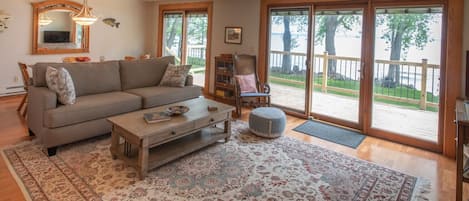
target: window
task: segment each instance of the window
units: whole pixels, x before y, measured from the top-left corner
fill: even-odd
[[[160,25],[158,53],[159,56],[175,56],[175,64],[192,65],[190,73],[194,78],[194,84],[203,87],[205,92],[208,92],[208,82],[206,82],[208,74],[209,54],[211,18],[212,3],[187,3],[185,4],[176,4],[160,5]]]

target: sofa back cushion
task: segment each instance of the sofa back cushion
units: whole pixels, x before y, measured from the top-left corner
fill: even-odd
[[[159,58],[139,60],[127,61],[124,60],[120,61],[120,67],[122,90],[125,90],[139,88],[155,86],[159,84],[162,78],[169,63],[174,64],[175,56],[167,56]]]
[[[121,90],[119,67],[118,61],[106,61],[108,62],[88,63],[38,63],[33,66],[33,82],[36,87],[47,87],[45,76],[48,65],[55,68],[63,67],[69,72],[73,80],[77,97],[87,95],[103,93],[117,91]]]

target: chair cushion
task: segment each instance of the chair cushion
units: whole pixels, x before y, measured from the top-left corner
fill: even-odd
[[[238,85],[239,83],[241,93],[254,93],[258,92],[256,85],[256,79],[254,74],[250,74],[246,75],[235,75]]]
[[[56,128],[83,122],[100,119],[141,109],[141,97],[123,92],[112,92],[100,94],[77,97],[75,105],[61,105],[54,109],[46,111],[44,121],[44,125],[49,128]]]
[[[201,88],[197,86],[189,86],[181,88],[156,86],[157,87],[149,87],[136,89],[126,90],[126,92],[137,95],[142,97],[143,108],[149,108],[168,104],[185,100],[199,97],[201,94]]]
[[[169,63],[174,64],[174,56],[168,56],[159,58],[129,61],[120,61],[120,76],[122,84],[122,90],[125,90],[139,88],[155,86],[159,84],[164,74]]]
[[[243,93],[239,95],[241,96],[239,97],[266,97],[270,96],[270,94],[264,93]]]

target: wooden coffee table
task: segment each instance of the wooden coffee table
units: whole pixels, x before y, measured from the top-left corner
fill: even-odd
[[[112,140],[110,149],[113,159],[121,159],[128,165],[136,167],[140,179],[144,179],[148,171],[197,150],[212,144],[222,139],[227,142],[231,134],[231,114],[235,107],[203,98],[197,98],[172,104],[134,112],[112,117],[107,119],[112,123]],[[169,106],[181,105],[189,107],[191,111],[179,116],[174,116],[168,121],[149,124],[144,121],[143,114],[152,112],[165,111]],[[219,108],[215,111],[208,111],[207,106]],[[224,128],[219,128],[215,125],[224,121]]]

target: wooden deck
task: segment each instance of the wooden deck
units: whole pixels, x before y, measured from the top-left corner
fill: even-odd
[[[204,87],[205,83],[205,73],[194,73],[193,75],[192,73],[193,79],[193,85],[195,85],[199,86]]]
[[[373,116],[372,127],[395,132],[425,140],[437,142],[438,117],[438,113],[434,112],[407,108],[400,106],[376,102],[373,108]],[[313,99],[312,110],[317,113],[354,122],[358,122],[358,97],[356,99],[349,97],[319,92],[313,92]],[[271,84],[272,103],[296,109],[304,110],[305,100],[305,94],[304,90],[292,87],[276,84]]]

